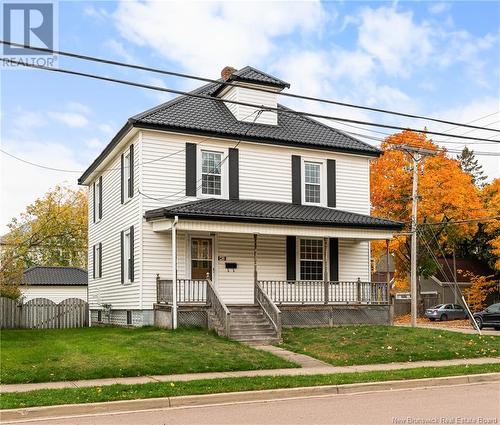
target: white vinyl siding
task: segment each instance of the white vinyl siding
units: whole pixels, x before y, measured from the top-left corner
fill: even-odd
[[[358,241],[350,239],[339,239],[339,281],[354,281],[359,278],[363,281],[371,281],[370,264],[370,247],[368,241]]]
[[[145,222],[143,216],[146,211],[173,204],[192,201],[197,197],[185,197],[185,143],[198,143],[197,156],[199,163],[202,149],[224,152],[225,159],[229,147],[234,147],[238,140],[225,140],[155,131],[139,131],[138,136],[125,145],[106,166],[109,171],[104,172],[103,202],[107,209],[98,227],[92,221],[91,213],[89,225],[89,247],[101,241],[103,245],[103,277],[89,282],[90,308],[98,308],[98,303],[111,303],[113,309],[151,309],[156,301],[156,275],[167,280],[171,275],[171,254],[170,231],[154,232],[152,223]],[[239,163],[240,199],[252,199],[291,202],[291,155],[299,155],[304,158],[336,159],[337,169],[337,209],[369,214],[369,158],[351,155],[242,142],[239,145]],[[215,261],[219,282],[230,286],[225,293],[229,302],[238,302],[234,291],[241,290],[241,302],[253,302],[253,233],[270,226],[258,226],[246,223],[219,223],[222,234],[216,244],[222,245],[217,255],[227,255],[227,262],[238,262],[238,269],[233,273],[225,270],[223,261]],[[285,236],[259,235],[259,245],[266,254],[259,253],[258,269],[259,279],[286,279]],[[353,240],[344,249],[344,260],[348,259],[345,268],[340,267],[340,279],[367,278],[369,266],[368,243]],[[120,155],[128,151],[131,142],[134,142],[134,159],[135,165],[134,186],[145,195],[135,196],[124,205],[120,204]],[[132,225],[135,229],[134,242],[134,285],[122,285],[120,277],[120,232]],[[178,278],[188,278],[186,233],[178,232]],[[311,237],[322,235],[321,228],[308,228],[306,234],[298,226],[282,226],[286,233]],[[338,237],[372,237],[374,232],[362,229],[352,230],[338,228]],[[244,229],[250,234],[229,233],[234,226]],[[241,247],[231,252],[231,244],[238,240],[241,234]],[[367,249],[347,249],[350,244],[364,245]],[[89,257],[89,276],[92,277],[92,261]],[[197,172],[197,180],[201,186],[201,173]],[[89,199],[89,209],[93,209],[93,199]],[[199,223],[198,233],[202,233],[203,223]],[[236,277],[242,277],[242,286],[238,280],[231,281]],[[338,249],[342,260],[342,243]],[[361,257],[352,259],[351,253]],[[233,256],[239,258],[235,261],[230,260]]]
[[[106,212],[98,224],[93,223],[92,215],[89,214],[89,282],[89,309],[101,308],[101,304],[111,304],[113,309],[141,309],[141,285],[121,285],[120,231],[133,225],[135,229],[134,252],[139,254],[142,250],[142,239],[140,234],[142,219],[140,204],[140,197],[136,196],[131,199],[125,204],[121,204],[121,154],[129,151],[130,144],[134,143],[135,152],[134,157],[134,163],[135,176],[139,181],[141,177],[141,148],[140,135],[124,145],[105,166],[106,170],[100,173],[104,178],[103,203],[106,207]],[[103,250],[102,254],[103,276],[99,278],[93,279],[92,246],[97,244],[102,243]],[[136,256],[136,261],[134,262],[135,276],[140,276],[141,265],[140,256]],[[89,210],[93,205],[93,191],[89,190]]]
[[[326,164],[326,159],[334,159],[336,163],[336,195],[338,209],[364,214],[370,214],[369,181],[369,158],[360,156],[307,149],[281,147],[255,143],[239,142],[239,181],[240,199],[267,200],[285,202],[291,202],[291,156],[296,155],[315,161],[319,159]],[[203,149],[225,152],[223,158],[227,157],[227,148],[236,146],[237,140],[226,141],[194,136],[184,136],[168,133],[145,131],[143,137],[143,155],[147,165],[143,167],[144,179],[141,183],[143,192],[156,200],[144,197],[144,211],[171,204],[190,201],[197,198],[185,196],[185,143],[199,143],[198,158]],[[326,207],[326,172],[322,173],[322,189],[322,203]],[[201,182],[200,170],[197,174],[198,187]]]
[[[23,302],[26,302],[36,298],[46,298],[56,303],[59,303],[69,298],[78,298],[87,301],[87,286],[55,285],[46,285],[24,286],[24,285],[20,287],[22,294]]]
[[[231,87],[227,92],[222,95],[222,98],[243,103],[259,105],[255,107],[233,104],[228,103],[226,104],[237,120],[254,123],[272,125],[277,125],[277,114],[273,111],[263,111],[259,113],[261,109],[260,105],[266,107],[277,108],[277,93],[260,92],[260,91],[253,90],[249,87]]]

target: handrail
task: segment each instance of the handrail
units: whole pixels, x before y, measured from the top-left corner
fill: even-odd
[[[281,312],[278,307],[274,303],[269,296],[263,289],[257,281],[255,284],[255,299],[271,322],[276,331],[277,338],[281,341],[281,331],[282,327],[281,316]]]
[[[224,336],[229,337],[230,335],[230,312],[229,310],[222,300],[217,290],[214,286],[212,281],[207,274],[207,305],[212,308],[220,323],[223,327]]]

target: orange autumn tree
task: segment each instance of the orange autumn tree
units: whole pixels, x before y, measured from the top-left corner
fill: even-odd
[[[491,257],[490,266],[500,273],[500,219],[484,222],[483,230],[487,237],[488,243],[488,247]],[[497,178],[483,188],[481,192],[481,197],[483,201],[485,210],[488,217],[500,217],[500,179]]]
[[[428,222],[437,223],[447,220],[460,220],[485,216],[478,189],[473,183],[470,175],[462,171],[458,161],[449,157],[445,150],[441,149],[423,134],[409,131],[404,131],[387,137],[381,145],[383,154],[372,163],[370,178],[372,211],[373,215],[409,223],[411,218],[412,194],[412,159],[409,154],[397,148],[402,145],[423,148],[436,151],[435,156],[425,157],[419,164],[419,177],[418,192],[419,196],[418,213],[418,223]],[[406,290],[408,286],[407,275],[409,268],[409,237],[399,236],[390,243],[390,249],[396,260],[396,288]],[[478,228],[476,223],[448,226],[445,231],[436,228],[439,245],[445,252],[450,252],[459,241],[473,236]],[[436,272],[436,265],[427,251],[427,247],[423,245],[419,247],[419,274],[428,275]],[[384,243],[376,242],[372,244],[373,257],[378,259],[384,251]],[[436,244],[436,255],[440,252]]]

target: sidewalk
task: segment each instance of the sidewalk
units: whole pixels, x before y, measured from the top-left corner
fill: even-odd
[[[350,366],[333,366],[308,356],[291,352],[278,347],[264,345],[266,346],[254,346],[255,348],[271,352],[276,355],[299,364],[302,368],[288,369],[254,370],[248,371],[222,372],[195,373],[170,375],[157,375],[134,377],[111,378],[38,383],[0,385],[0,393],[15,392],[22,392],[43,389],[75,388],[97,386],[104,386],[118,384],[140,384],[156,382],[176,382],[208,379],[265,376],[292,376],[324,374],[347,373],[407,369],[421,367],[435,367],[471,364],[500,363],[500,357],[492,358],[458,359],[449,360],[406,362]]]
[[[420,328],[431,329],[441,331],[439,330],[455,332],[467,334],[478,334],[474,328],[470,327],[456,327],[443,325],[439,322],[435,323],[417,323],[417,327]],[[491,328],[483,328],[480,333],[484,336],[496,336],[500,337],[500,331],[495,330]],[[404,327],[410,327],[410,324],[402,323],[396,323],[395,326]]]

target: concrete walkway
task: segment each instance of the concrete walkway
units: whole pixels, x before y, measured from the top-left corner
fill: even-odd
[[[253,347],[263,350],[268,351],[276,355],[292,361],[302,366],[301,368],[241,371],[197,373],[169,375],[157,375],[134,377],[111,378],[53,382],[20,384],[12,384],[0,385],[0,393],[15,392],[22,392],[43,389],[75,388],[112,385],[117,384],[140,384],[156,382],[178,382],[205,379],[231,378],[238,377],[277,376],[300,376],[322,374],[347,373],[394,370],[399,369],[407,369],[421,367],[433,367],[472,364],[500,363],[500,357],[492,358],[459,359],[449,360],[407,362],[350,366],[333,366],[305,355],[294,353],[275,346],[262,345]]]

